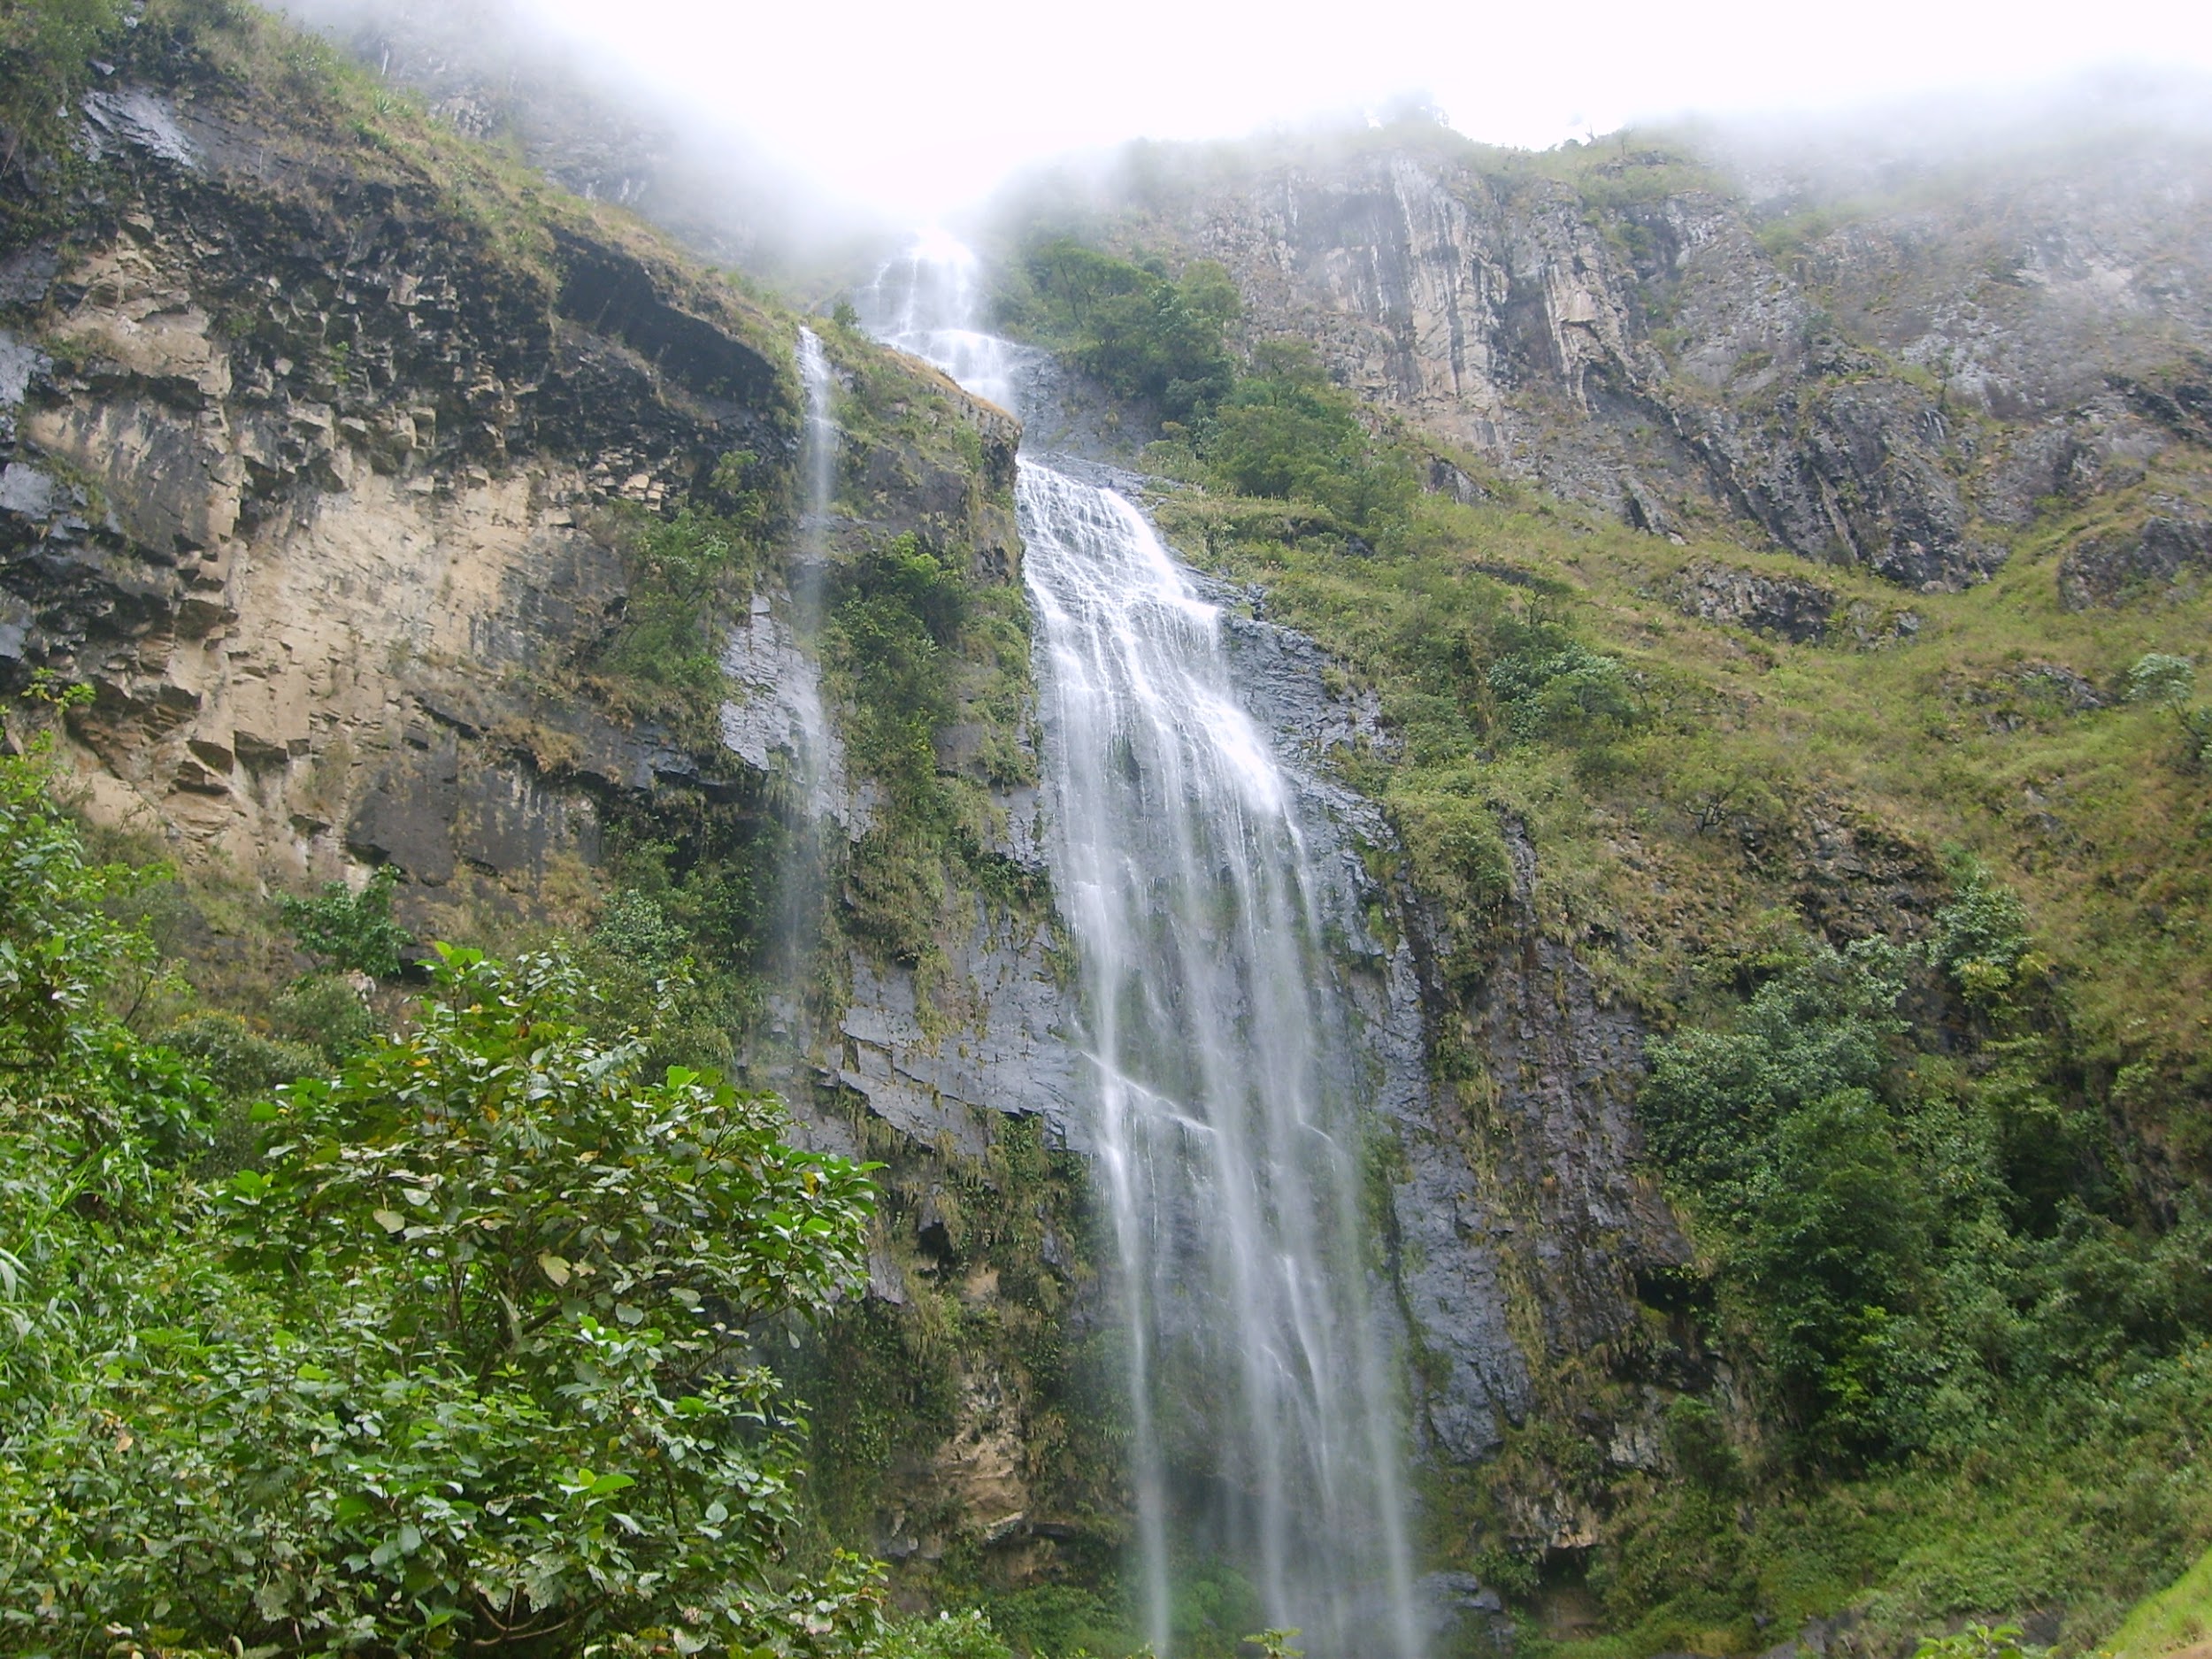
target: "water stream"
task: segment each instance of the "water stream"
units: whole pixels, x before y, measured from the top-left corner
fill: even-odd
[[[1112,1216],[1126,1358],[1141,1617],[1156,1653],[1171,1655],[1179,1588],[1194,1568],[1229,1566],[1248,1583],[1264,1623],[1300,1628],[1313,1659],[1418,1659],[1399,1450],[1399,1377],[1369,1303],[1370,1263],[1361,1210],[1363,1129],[1352,1019],[1319,925],[1341,876],[1311,848],[1289,778],[1234,692],[1220,617],[1128,500],[1025,455],[1017,485],[1026,584],[1035,615],[1055,889],[1079,959],[1102,1194]],[[862,312],[881,338],[936,363],[979,395],[1013,402],[1021,350],[978,327],[982,287],[973,256],[940,236],[885,269]]]
[[[785,695],[795,698],[785,787],[788,803],[783,816],[787,838],[778,861],[772,982],[788,987],[787,1001],[807,981],[809,956],[820,936],[818,910],[822,901],[820,827],[831,786],[830,735],[814,676],[783,675]],[[833,418],[834,377],[819,338],[811,329],[801,326],[795,355],[804,403],[799,470],[802,492],[796,557],[790,562],[787,625],[794,640],[793,661],[818,649],[833,488],[841,435]]]

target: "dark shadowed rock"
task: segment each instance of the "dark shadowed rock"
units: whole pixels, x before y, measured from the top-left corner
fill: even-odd
[[[1833,593],[1809,580],[1701,561],[1685,569],[1673,585],[1673,597],[1685,614],[1770,634],[1797,642],[1816,641],[1824,637],[1834,603]]]
[[[2137,530],[2113,533],[2089,539],[2069,549],[2061,561],[2058,578],[2061,603],[2069,610],[2116,605],[2133,600],[2173,596],[2192,589],[2212,564],[2212,522],[2162,514],[2150,518]]]

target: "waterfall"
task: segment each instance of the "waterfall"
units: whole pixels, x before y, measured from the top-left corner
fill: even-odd
[[[1291,781],[1234,693],[1220,618],[1129,501],[1025,457],[1017,483],[1026,584],[1035,615],[1056,892],[1079,958],[1094,1092],[1099,1185],[1113,1222],[1125,1339],[1141,1617],[1156,1653],[1170,1655],[1177,1572],[1194,1560],[1227,1563],[1248,1579],[1267,1623],[1300,1628],[1313,1659],[1418,1659],[1399,1449],[1399,1378],[1373,1314],[1362,1201],[1364,1134],[1353,1018],[1320,926],[1343,877],[1313,852]],[[974,257],[936,239],[885,269],[863,312],[886,340],[1010,396],[1019,349],[977,330]]]
[[[804,403],[799,471],[802,491],[796,556],[788,568],[789,632],[794,636],[792,659],[813,655],[805,673],[786,675],[784,694],[795,698],[785,829],[787,837],[778,862],[774,941],[776,979],[794,999],[808,979],[806,966],[811,946],[820,936],[821,872],[818,822],[830,805],[832,744],[814,664],[818,659],[832,494],[841,436],[833,414],[834,380],[819,337],[803,325],[798,334],[795,358]]]

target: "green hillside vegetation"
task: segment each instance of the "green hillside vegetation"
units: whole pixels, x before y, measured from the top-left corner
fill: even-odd
[[[2212,1635],[2212,1552],[2208,1552],[2173,1584],[2147,1598],[2131,1611],[2106,1645],[2117,1659],[2152,1659],[2186,1649],[2201,1651]]]
[[[2106,611],[2061,608],[2055,565],[2074,541],[2140,513],[2153,491],[2206,490],[2202,461],[2086,506],[2054,503],[1992,582],[1961,594],[1918,594],[1750,549],[1717,520],[1679,547],[1539,495],[1451,455],[1486,491],[1472,508],[1417,491],[1432,444],[1333,386],[1301,342],[1258,346],[1224,393],[1150,448],[1159,522],[1198,566],[1265,589],[1269,617],[1312,634],[1379,701],[1390,742],[1339,763],[1394,818],[1416,887],[1444,909],[1448,972],[1471,987],[1488,971],[1509,887],[1508,821],[1536,845],[1535,915],[1658,1027],[1640,1104],[1654,1160],[1699,1247],[1694,1267],[1652,1296],[1650,1342],[1694,1339],[1734,1356],[1742,1406],[1685,1394],[1669,1415],[1672,1476],[1619,1475],[1569,1430],[1578,1392],[1619,1386],[1553,1378],[1543,1425],[1513,1436],[1502,1469],[1432,1493],[1432,1548],[1518,1589],[1532,1615],[1571,1584],[1597,1604],[1607,1635],[1569,1642],[1594,1655],[1747,1651],[1807,1617],[1860,1608],[1878,1640],[2008,1609],[2061,1608],[2060,1645],[2085,1648],[2212,1541],[2212,1485],[2191,1450],[2212,1425],[2212,1145],[2207,1142],[2208,899],[2212,899],[2212,718],[2191,661],[2212,616],[2202,593]],[[1674,598],[1704,563],[1818,582],[1835,595],[1828,642],[1794,645],[1694,618]],[[1546,1558],[1481,1489],[1497,1479],[1561,1487],[1609,1518],[1586,1560]],[[1853,893],[1813,868],[1816,820],[1894,861],[1889,900]],[[1478,1098],[1481,1065],[1444,1035],[1433,1063]]]
[[[881,1565],[841,1554],[837,1479],[790,1378],[845,1345],[876,1207],[943,1179],[943,1166],[883,1170],[791,1148],[781,1102],[718,1078],[754,1010],[780,838],[774,813],[675,787],[606,802],[606,865],[552,871],[530,910],[463,899],[442,908],[439,928],[500,954],[427,945],[395,919],[392,876],[284,898],[217,871],[169,872],[141,841],[80,825],[45,749],[17,741],[56,718],[38,701],[10,714],[0,767],[0,844],[11,866],[0,949],[0,1652],[710,1654],[1005,1659],[985,1617],[896,1617]],[[528,318],[551,313],[564,229],[634,254],[672,300],[787,364],[796,315],[741,281],[707,273],[620,210],[576,200],[267,13],[225,0],[36,0],[0,11],[0,244],[97,233],[103,180],[58,111],[114,66],[265,130],[288,188],[393,188]],[[864,526],[839,552],[822,646],[852,720],[856,768],[884,783],[878,833],[853,852],[823,957],[842,972],[844,940],[928,964],[935,920],[977,887],[1023,902],[1023,878],[991,857],[976,778],[940,765],[929,740],[954,718],[979,733],[982,775],[1022,773],[1026,634],[1018,591],[911,534]],[[610,504],[585,526],[621,556],[628,586],[616,625],[520,692],[549,705],[584,701],[718,756],[720,628],[761,575],[789,518],[787,460],[736,452],[666,515]],[[840,338],[856,447],[972,482],[984,457],[941,380]],[[518,719],[498,736],[553,780],[575,760],[572,736]],[[1041,1147],[995,1149],[999,1179],[1045,1178]],[[973,1232],[1035,1258],[1025,1214]],[[217,321],[233,339],[261,326],[250,304]],[[854,1402],[809,1386],[833,1414]]]
[[[2160,494],[2212,495],[2212,463],[2185,449],[2117,494],[2048,506],[1991,581],[1959,594],[1908,592],[1747,547],[1737,526],[1690,511],[1680,546],[1539,495],[1363,405],[1297,341],[1236,348],[1237,295],[1217,267],[1118,257],[1056,234],[1023,250],[1001,315],[1159,418],[1157,519],[1196,565],[1253,585],[1379,701],[1389,741],[1339,763],[1391,816],[1453,987],[1479,986],[1510,921],[1509,832],[1536,848],[1533,916],[1654,1029],[1640,1102],[1653,1168],[1693,1233],[1694,1261],[1648,1287],[1642,1351],[1555,1371],[1498,1463],[1429,1482],[1427,1554],[1509,1592],[1530,1649],[1606,1659],[1758,1651],[1808,1617],[1855,1609],[1878,1648],[1972,1617],[2049,1609],[2059,1647],[2148,1653],[2200,1634],[2212,1425],[2212,959],[2204,933],[2212,887],[2212,595],[2063,610],[2055,567],[2079,540],[2139,525]],[[1082,1395],[1041,1240],[1080,1225],[1079,1171],[1020,1125],[959,1171],[886,1145],[886,1170],[792,1149],[779,1102],[718,1079],[757,985],[775,832],[676,793],[611,812],[611,856],[550,919],[460,929],[507,958],[420,946],[392,920],[388,880],[274,902],[213,881],[183,884],[75,822],[35,742],[0,770],[0,1653],[725,1653],[964,1659],[1127,1646],[1111,1566],[948,1619],[895,1619],[877,1568],[831,1552],[868,1525],[884,1467],[950,1425],[954,1360],[985,1348],[1060,1385],[1038,1439],[1065,1489],[1110,1490],[1110,1408]],[[8,245],[65,225],[81,166],[59,116],[103,53],[220,85],[289,134],[294,162],[437,191],[501,280],[547,292],[563,223],[623,242],[701,310],[784,362],[794,319],[772,301],[695,272],[619,211],[575,201],[260,12],[218,0],[21,0],[0,9],[0,212]],[[980,781],[1030,781],[1020,597],[910,534],[845,548],[826,591],[823,651],[856,764],[884,787],[880,817],[835,884],[838,938],[928,977],[940,919],[979,890],[1034,916],[1041,896],[993,853]],[[672,518],[610,517],[634,582],[623,623],[557,687],[705,742],[720,686],[713,629],[787,511],[780,469],[744,455]],[[926,1194],[1001,1299],[983,1311],[950,1283],[818,1326],[865,1265],[872,1208]],[[1664,1475],[1617,1469],[1578,1424],[1623,1402],[1624,1361],[1719,1353],[1732,1379],[1668,1408]],[[1681,588],[1702,565],[1819,582],[1835,595],[1827,639],[1797,645],[1686,615]],[[855,438],[959,446],[898,376],[833,328]],[[1502,1488],[1563,1492],[1603,1521],[1594,1549],[1548,1554],[1498,1499]],[[1486,1079],[1445,1022],[1431,1063],[1472,1110]],[[1232,1647],[1238,1586],[1198,1581],[1190,1617]],[[769,1357],[803,1377],[826,1431],[804,1494],[808,1417]],[[1470,507],[1422,491],[1436,458],[1481,484]],[[247,964],[178,958],[211,917]],[[941,1566],[945,1599],[992,1599],[969,1561]],[[983,733],[964,772],[934,747],[956,722]],[[1547,1616],[1566,1603],[1597,1609],[1597,1634]],[[1580,157],[1527,164],[1586,180]]]

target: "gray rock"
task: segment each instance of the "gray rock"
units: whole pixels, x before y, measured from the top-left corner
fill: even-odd
[[[756,772],[782,777],[789,787],[806,790],[808,817],[833,818],[855,840],[864,833],[872,816],[871,803],[849,785],[842,742],[830,720],[822,698],[819,667],[766,593],[756,593],[745,618],[732,628],[724,645],[722,664],[733,692],[721,709],[722,743]]]
[[[1804,579],[1778,577],[1743,568],[1700,560],[1686,569],[1674,584],[1673,597],[1684,614],[1774,634],[1796,642],[1816,641],[1824,637],[1835,601],[1832,592]]]
[[[43,521],[69,504],[71,499],[65,488],[46,472],[26,462],[12,462],[0,471],[0,511],[29,520]]]
[[[2092,538],[2070,549],[2061,560],[2058,578],[2061,603],[2069,611],[2117,605],[2137,598],[2177,595],[2212,566],[2212,524],[2193,517],[2162,514],[2148,518],[2139,530]]]
[[[51,368],[50,359],[35,348],[18,340],[6,330],[0,330],[0,410],[12,409],[22,404],[32,380]]]
[[[143,87],[88,91],[81,101],[95,150],[104,151],[124,146],[135,148],[159,159],[189,170],[198,170],[203,160],[196,147],[184,133],[166,100]]]
[[[876,1114],[924,1146],[946,1142],[968,1156],[979,1155],[987,1143],[987,1114],[1042,1117],[1054,1142],[1081,1151],[1087,1147],[1087,1106],[1094,1081],[1089,1063],[1072,1045],[1070,1034],[1079,1027],[1072,992],[1059,980],[1051,936],[977,902],[972,929],[947,951],[952,993],[942,1001],[968,1018],[944,1030],[940,1020],[924,1021],[913,973],[905,968],[879,968],[856,956],[850,965],[852,995],[838,1024],[846,1057],[829,1071],[828,1081],[862,1094]]]

